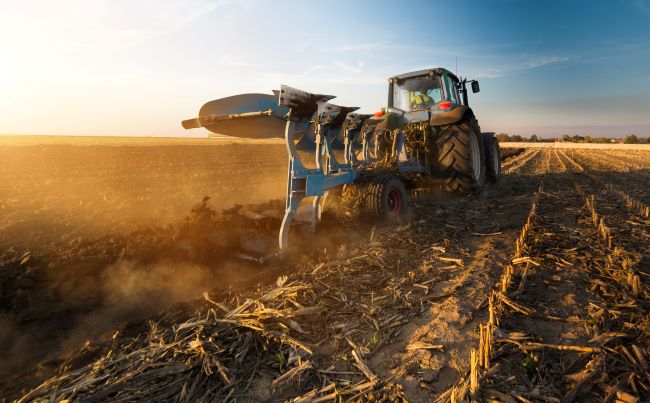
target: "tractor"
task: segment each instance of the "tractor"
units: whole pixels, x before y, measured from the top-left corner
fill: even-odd
[[[373,115],[355,113],[358,108],[335,105],[329,102],[334,96],[306,92],[284,85],[272,94],[242,94],[208,102],[199,110],[199,117],[181,122],[185,129],[203,127],[219,135],[257,139],[284,138],[288,153],[286,208],[279,235],[279,250],[288,248],[290,224],[305,198],[312,198],[310,228],[315,230],[328,195],[346,188],[356,188],[362,202],[361,207],[371,215],[387,221],[400,221],[407,216],[411,194],[442,187],[447,190],[466,194],[481,192],[487,181],[496,182],[501,175],[501,166],[499,144],[493,133],[482,133],[477,120],[468,102],[468,83],[475,94],[480,90],[478,80],[460,79],[445,68],[433,68],[394,76],[389,79],[387,106]]]

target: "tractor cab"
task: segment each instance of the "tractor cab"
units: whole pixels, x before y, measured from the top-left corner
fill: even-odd
[[[428,111],[432,113],[448,112],[459,106],[468,106],[468,101],[466,84],[470,82],[474,93],[479,92],[479,86],[477,81],[473,80],[460,79],[448,70],[441,68],[422,70],[395,76],[389,79],[388,111],[404,114],[408,121],[410,116],[415,117],[422,114],[414,112]]]

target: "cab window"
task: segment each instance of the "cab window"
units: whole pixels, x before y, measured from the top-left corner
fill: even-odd
[[[455,104],[460,104],[460,99],[457,86],[455,80],[454,80],[447,74],[444,75],[445,79],[445,85],[448,96],[448,100]]]
[[[441,101],[443,97],[443,91],[441,87],[442,84],[439,76],[430,76],[409,79],[399,83],[395,83],[393,89],[393,107],[406,111],[422,110],[427,109]]]
[[[443,97],[442,92],[440,88],[434,88],[427,91],[426,95],[434,100],[434,103],[437,103],[441,101]]]

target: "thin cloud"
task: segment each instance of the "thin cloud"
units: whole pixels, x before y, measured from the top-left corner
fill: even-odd
[[[168,36],[181,30],[196,20],[220,8],[238,3],[242,0],[220,0],[207,2],[203,0],[193,0],[191,1],[180,1],[161,3],[154,1],[150,8],[158,11],[150,18],[151,26],[140,29],[135,29],[131,28],[117,31],[116,37],[125,36],[130,36],[130,40],[122,46],[128,48],[132,48],[140,46],[157,39]]]
[[[328,77],[325,81],[329,83],[342,83],[354,85],[387,85],[387,80],[388,76],[383,76],[375,73],[373,74],[351,75],[339,75]]]
[[[635,8],[636,8],[644,13],[648,15],[650,15],[650,6],[646,0],[634,0],[633,4]]]
[[[332,62],[331,64],[315,65],[303,71],[302,73],[289,71],[284,69],[274,72],[259,72],[255,75],[260,81],[272,86],[278,86],[281,84],[286,84],[298,87],[307,90],[311,89],[317,92],[322,91],[321,87],[326,83],[331,83],[333,84],[342,83],[354,85],[386,85],[388,75],[382,75],[376,72],[364,70],[364,64],[360,59],[355,66],[341,62]]]
[[[543,57],[527,60],[523,65],[526,69],[530,69],[552,64],[562,63],[570,60],[570,57],[562,56],[549,56],[547,57]]]
[[[11,59],[11,52],[22,54],[26,48],[32,53],[59,56],[86,55],[90,52],[99,51],[103,54],[144,45],[151,41],[176,33],[200,18],[205,16],[219,8],[240,3],[242,0],[175,0],[162,2],[154,0],[140,0],[136,2],[108,0],[69,0],[58,4],[45,2],[39,5],[17,3],[5,13],[0,15],[0,45],[6,55],[9,48]]]
[[[393,46],[386,42],[368,42],[366,43],[359,43],[341,46],[337,47],[327,48],[326,50],[338,52],[366,52],[374,50],[383,48],[387,48]]]
[[[344,71],[352,73],[361,73],[364,71],[363,66],[364,68],[364,64],[361,60],[357,60],[357,61],[356,65],[352,65],[348,63],[341,61],[335,61],[334,60],[333,65]]]
[[[390,55],[399,52],[413,54],[440,55],[456,56],[466,58],[480,58],[479,49],[462,48],[462,50],[458,48],[447,48],[436,46],[425,46],[407,43],[394,43],[385,41],[383,42],[373,42],[357,43],[333,47],[325,48],[324,52],[341,53],[364,53],[365,56],[372,55],[380,55],[385,51],[390,51]],[[507,47],[512,46],[512,44],[497,44],[496,47]]]
[[[499,65],[492,67],[477,70],[474,75],[478,77],[487,78],[498,78],[521,72],[535,69],[550,65],[561,64],[577,58],[578,57],[572,57],[556,55],[552,55],[550,56],[541,56],[529,58],[518,62]]]
[[[321,71],[325,70],[327,67],[326,65],[318,64],[314,65],[312,65],[303,72],[303,75],[308,75]]]

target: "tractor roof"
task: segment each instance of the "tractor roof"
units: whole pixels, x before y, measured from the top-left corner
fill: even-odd
[[[393,80],[397,80],[399,81],[411,78],[419,77],[428,75],[430,73],[437,74],[439,75],[445,72],[454,78],[458,79],[455,74],[444,68],[437,67],[439,68],[433,68],[406,73],[405,73],[391,77],[389,81]]]

